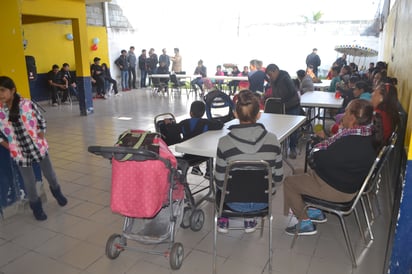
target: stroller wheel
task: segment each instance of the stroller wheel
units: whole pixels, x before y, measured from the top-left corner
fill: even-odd
[[[120,252],[124,250],[124,249],[121,243],[121,235],[117,234],[112,234],[107,240],[105,252],[107,257],[112,260],[117,258],[120,254]]]
[[[180,269],[181,266],[183,261],[184,255],[184,249],[182,244],[180,243],[174,243],[171,249],[170,254],[170,263],[171,269],[176,270]]]
[[[192,210],[190,207],[185,207],[184,210],[182,221],[180,225],[181,227],[185,229],[190,227],[191,226],[191,222]]]
[[[190,221],[190,227],[192,231],[196,232],[201,230],[203,226],[205,218],[205,216],[203,210],[199,209],[195,209],[192,213]]]

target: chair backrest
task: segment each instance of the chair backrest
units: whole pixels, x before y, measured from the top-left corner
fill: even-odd
[[[226,168],[225,176],[219,206],[219,214],[221,214],[223,209],[224,203],[233,202],[244,202],[267,203],[269,208],[271,208],[272,184],[272,175],[271,168],[268,162],[262,160],[246,161],[241,161],[231,161]]]
[[[156,77],[152,77],[152,83],[154,87],[158,87],[160,84],[160,78]]]
[[[264,107],[264,112],[266,113],[281,114],[285,114],[285,105],[280,98],[271,97],[266,99]]]
[[[159,114],[154,117],[154,124],[156,132],[160,133],[161,137],[165,142],[168,146],[173,145],[182,141],[181,132],[180,128],[177,124],[175,116],[171,113],[161,113],[163,114]]]
[[[230,97],[225,93],[217,89],[210,92],[205,96],[206,114],[209,119],[218,119],[224,123],[233,119],[234,117],[233,112],[234,108],[234,104]]]
[[[355,207],[356,207],[357,203],[361,197],[365,192],[371,185],[375,184],[379,177],[379,175],[381,171],[386,158],[387,152],[387,146],[383,146],[385,147],[382,147],[374,161],[367,175],[364,180],[360,189],[357,194],[352,201],[353,201],[351,208],[348,211],[348,213],[352,212]]]

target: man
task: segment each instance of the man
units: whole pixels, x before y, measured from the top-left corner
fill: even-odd
[[[339,71],[340,71],[342,67],[347,65],[347,59],[346,61],[347,56],[345,52],[344,54],[335,61],[336,65],[337,67],[338,65]]]
[[[59,69],[59,67],[56,63],[52,66],[52,70],[49,71],[47,75],[47,79],[50,87],[50,90],[52,102],[52,106],[58,106],[57,97],[58,99],[58,92],[61,91],[67,90],[67,86],[66,88],[65,82],[62,79]],[[67,101],[67,91],[63,94],[62,104],[66,99]]]
[[[135,53],[134,55],[134,50],[135,50],[134,46],[131,46],[128,53],[127,58],[127,60],[129,64],[129,87],[130,88],[136,89],[136,65],[137,59]]]
[[[168,70],[169,70],[170,64],[170,58],[166,53],[166,48],[164,48],[162,49],[162,53],[159,57],[159,65],[162,62],[164,62],[167,69]]]
[[[150,75],[156,72],[157,67],[159,60],[158,62],[158,57],[156,53],[155,52],[154,48],[151,48],[149,51],[149,55],[148,70],[148,74]],[[149,87],[151,84],[151,78],[149,78]]]
[[[266,69],[266,74],[269,76],[270,86],[272,90],[271,97],[280,98],[285,105],[286,114],[295,115],[299,115],[301,107],[300,106],[300,99],[296,88],[291,78],[287,72],[279,69],[277,65],[273,64],[269,64]],[[290,137],[289,148],[290,146],[289,158],[294,159],[297,157],[296,146],[297,146],[298,136],[295,131]]]
[[[68,92],[70,92],[70,94],[74,94],[77,98],[78,97],[77,86],[75,77],[71,74],[70,69],[70,67],[68,63],[64,63],[62,66],[61,72],[62,78],[68,88]]]
[[[307,67],[308,67],[312,66],[313,70],[314,75],[315,73],[316,78],[318,78],[318,68],[321,64],[321,62],[320,58],[317,53],[317,48],[313,48],[313,49],[312,53],[308,55],[306,59],[306,63]]]
[[[303,70],[298,70],[297,72],[297,76],[299,80],[299,91],[303,94],[308,91],[314,91],[314,87],[312,78]]]
[[[264,84],[266,76],[265,72],[261,70],[261,61],[254,59],[250,61],[250,67],[249,65],[250,71],[248,75],[249,87],[249,89],[253,92],[263,94],[264,90]]]
[[[147,69],[148,61],[147,63],[146,49],[142,49],[141,54],[138,59],[138,65],[141,72],[140,86],[141,88],[145,88],[146,87]]]
[[[95,84],[96,88],[97,98],[102,98],[106,99],[105,88],[104,89],[105,82],[104,84],[103,70],[101,66],[100,65],[100,60],[102,60],[98,57],[94,57],[94,64],[91,65],[91,70],[92,84]]]
[[[372,125],[373,107],[368,101],[360,99],[355,99],[349,103],[342,119],[342,128],[338,133],[316,145],[309,156],[309,161],[311,168],[307,173],[287,177],[284,182],[284,214],[288,216],[290,208],[300,222],[298,235],[313,235],[317,233],[316,227],[313,223],[323,223],[327,221],[325,216],[321,210],[309,208],[305,213],[304,209],[305,205],[302,199],[302,195],[307,195],[329,201],[336,202],[350,202],[360,188],[372,165],[376,156],[375,138],[373,134],[374,130]],[[298,226],[296,225],[286,228],[286,233],[290,235],[294,235]]]
[[[123,49],[122,51],[121,49],[121,55],[116,59],[114,63],[118,66],[121,72],[121,81],[122,91],[128,91],[130,90],[129,83],[129,78],[128,80],[129,72],[129,64],[128,60],[127,51]]]
[[[170,57],[170,59],[172,62],[172,72],[178,73],[182,72],[182,58],[181,56],[178,48],[174,48],[175,57]]]

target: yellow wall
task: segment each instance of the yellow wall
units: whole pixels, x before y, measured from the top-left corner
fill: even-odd
[[[48,23],[41,23],[26,25],[23,26],[25,37],[28,41],[28,46],[24,53],[27,55],[32,55],[36,58],[36,62],[38,73],[44,73],[48,72],[53,64],[57,64],[60,66],[66,62],[70,64],[72,70],[76,70],[76,65],[74,51],[74,41],[67,40],[66,35],[68,32],[73,34],[72,25],[64,24],[53,22]],[[102,60],[102,62],[108,62],[108,50],[107,33],[105,27],[95,27],[89,26],[87,29],[87,38],[86,38],[88,47],[85,60],[82,61],[88,65],[92,63],[95,56],[99,56]],[[94,38],[98,38],[100,41],[98,45],[98,49],[94,51],[90,48],[92,47]]]
[[[411,79],[412,71],[412,42],[412,33],[411,29],[412,21],[412,0],[397,0],[392,8],[384,29],[384,53],[383,58],[389,65],[388,72],[389,76],[396,77],[398,80],[398,89],[399,99],[409,117],[407,125],[406,145],[409,145],[409,159],[412,159],[412,146],[410,142],[411,138],[412,124],[412,77]]]

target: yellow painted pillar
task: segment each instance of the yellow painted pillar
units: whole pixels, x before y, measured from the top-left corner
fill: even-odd
[[[0,1],[0,16],[1,20],[0,27],[1,47],[0,54],[0,75],[7,76],[13,79],[17,87],[18,92],[24,97],[30,98],[30,93],[27,73],[24,54],[23,41],[23,33],[20,10],[21,10],[21,1],[16,0]]]

